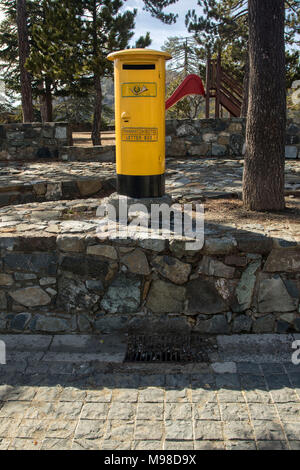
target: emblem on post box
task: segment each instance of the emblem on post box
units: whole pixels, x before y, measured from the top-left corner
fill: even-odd
[[[150,198],[163,196],[165,192],[165,62],[171,58],[169,53],[145,49],[130,49],[110,54],[107,59],[114,61],[115,75],[115,110],[116,144],[117,188],[119,194],[135,198]]]
[[[140,83],[128,83],[122,84],[122,97],[156,97],[157,95],[157,87],[156,83],[144,83],[138,82]]]

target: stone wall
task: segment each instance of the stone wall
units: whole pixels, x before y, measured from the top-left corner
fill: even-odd
[[[101,162],[115,162],[115,146],[80,146],[68,146],[61,149],[59,157],[62,161]]]
[[[233,118],[229,119],[212,119],[190,120],[166,120],[166,150],[167,156],[181,157],[186,156],[199,157],[235,157],[240,158],[245,153],[245,137],[246,119],[242,118]],[[300,157],[300,120],[299,123],[288,120],[287,126],[286,143],[286,158],[296,159]]]
[[[238,236],[207,237],[203,251],[186,251],[184,242],[176,240],[153,239],[147,240],[100,241],[95,235],[58,235],[47,233],[42,237],[1,237],[0,294],[0,332],[55,333],[92,332],[102,334],[110,332],[131,331],[139,332],[150,331],[186,332],[191,331],[208,334],[292,332],[300,330],[299,298],[300,294],[300,246],[291,242],[289,247],[277,240],[252,234]]]
[[[67,123],[48,123],[5,124],[0,126],[0,161],[33,161],[39,159],[57,159],[61,148],[68,145],[72,145],[72,135],[70,127]]]

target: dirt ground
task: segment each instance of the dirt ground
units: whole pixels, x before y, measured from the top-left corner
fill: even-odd
[[[276,223],[299,223],[299,231],[300,229],[300,198],[286,197],[286,210],[284,211],[270,213],[262,212],[255,212],[249,211],[243,208],[243,202],[239,199],[207,199],[204,204],[205,206],[205,220],[208,221],[220,222],[221,223],[225,221],[227,222],[240,223],[242,218],[243,223],[258,223],[256,224],[265,223],[263,224],[269,223],[270,225]]]
[[[91,132],[74,132],[73,135],[73,145],[83,147],[88,146],[92,146],[91,136]],[[105,146],[111,145],[115,145],[115,133],[111,131],[105,131],[101,133],[102,145]]]

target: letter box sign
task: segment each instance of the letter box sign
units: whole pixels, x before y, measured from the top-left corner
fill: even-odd
[[[165,62],[171,58],[168,53],[145,49],[130,49],[109,54],[108,59],[114,61],[115,71],[115,116],[116,138],[117,188],[119,194],[137,198],[160,197],[164,195],[165,187]]]

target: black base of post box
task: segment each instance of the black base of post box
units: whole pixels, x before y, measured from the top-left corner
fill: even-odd
[[[140,176],[122,175],[118,174],[117,177],[117,190],[118,194],[127,196],[133,198],[139,199],[144,198],[150,198],[163,197],[165,194],[165,174],[160,175]]]

